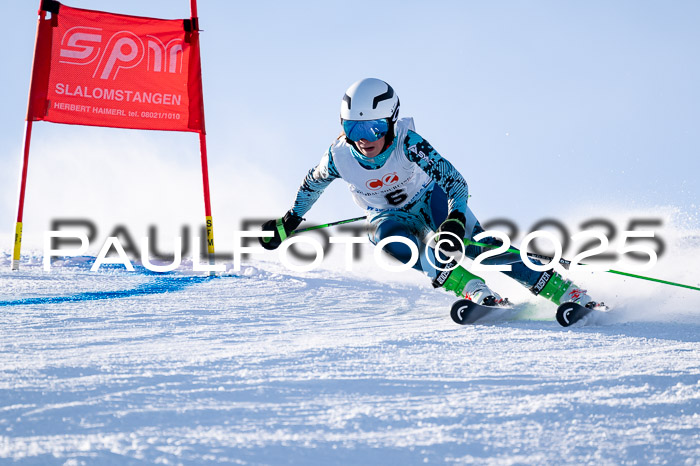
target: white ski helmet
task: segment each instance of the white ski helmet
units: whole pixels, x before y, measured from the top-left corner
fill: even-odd
[[[365,121],[369,120],[388,119],[390,124],[396,123],[398,116],[400,103],[398,97],[391,86],[387,83],[379,79],[373,78],[367,78],[356,82],[349,87],[346,92],[341,103],[341,109],[340,114],[341,120]]]

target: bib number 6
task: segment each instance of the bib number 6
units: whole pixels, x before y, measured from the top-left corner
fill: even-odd
[[[388,203],[393,206],[397,206],[401,204],[407,200],[408,196],[404,189],[393,191],[385,195],[385,197]]]

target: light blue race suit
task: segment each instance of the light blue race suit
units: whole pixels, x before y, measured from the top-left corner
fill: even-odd
[[[375,245],[384,238],[391,236],[401,236],[413,242],[421,253],[421,260],[415,263],[414,268],[424,272],[433,279],[436,275],[435,268],[424,260],[424,251],[431,255],[432,249],[426,247],[425,241],[453,211],[461,212],[467,219],[465,225],[469,240],[484,230],[467,206],[468,185],[458,170],[413,129],[413,120],[408,118],[397,121],[393,142],[380,154],[372,158],[365,157],[341,135],[329,148],[318,165],[309,171],[298,190],[292,212],[302,218],[319,198],[328,185],[340,177],[348,183],[356,203],[365,209],[369,224],[369,239]],[[504,254],[483,263],[512,264],[512,270],[504,273],[527,287],[533,287],[542,274],[529,269],[521,260],[518,254]],[[408,246],[399,242],[391,242],[383,249],[403,263],[411,261],[411,251]],[[482,247],[470,246],[466,248],[466,256],[472,259],[482,253]],[[494,239],[481,240],[498,244]]]

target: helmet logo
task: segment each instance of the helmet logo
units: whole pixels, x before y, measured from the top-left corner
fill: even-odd
[[[391,99],[394,95],[394,91],[392,87],[387,84],[388,88],[386,92],[382,94],[375,97],[374,96],[373,103],[373,109],[376,109],[379,103],[385,100],[387,100]]]

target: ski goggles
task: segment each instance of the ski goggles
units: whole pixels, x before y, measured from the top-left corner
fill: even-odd
[[[378,119],[376,120],[361,121],[351,120],[343,120],[342,125],[347,138],[353,141],[357,141],[364,139],[370,142],[374,142],[388,134],[389,126],[387,119]]]

